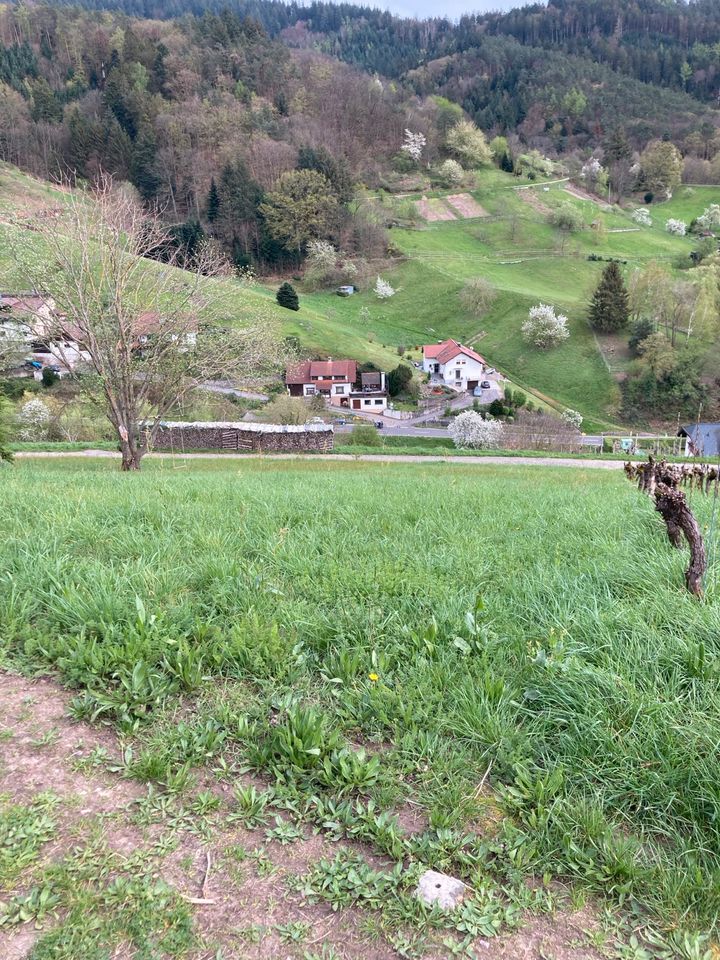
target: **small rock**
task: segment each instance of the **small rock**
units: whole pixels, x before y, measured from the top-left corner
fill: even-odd
[[[463,901],[466,886],[461,880],[439,872],[428,870],[420,878],[415,895],[430,907],[437,903],[444,909],[453,909]]]

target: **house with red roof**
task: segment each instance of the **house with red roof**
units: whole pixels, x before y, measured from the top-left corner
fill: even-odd
[[[330,404],[362,412],[382,413],[387,407],[387,395],[384,372],[378,371],[367,373],[358,373],[357,364],[355,360],[331,360],[323,361],[307,360],[289,367],[286,372],[285,381],[288,392],[291,396],[309,398],[319,395],[325,398]]]
[[[424,346],[422,370],[430,375],[431,380],[442,383],[447,386],[462,390],[473,391],[485,377],[488,367],[484,358],[473,350],[452,339]]]

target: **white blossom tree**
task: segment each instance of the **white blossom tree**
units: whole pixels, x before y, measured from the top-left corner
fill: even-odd
[[[385,281],[382,277],[378,275],[376,281],[374,292],[379,299],[387,299],[395,295],[396,291],[389,282]]]
[[[484,419],[479,413],[472,411],[465,411],[454,418],[449,427],[449,432],[456,447],[466,449],[491,449],[500,447],[503,438],[504,430],[502,422],[492,419]]]
[[[525,340],[540,348],[546,348],[558,345],[569,337],[568,319],[565,315],[557,313],[553,306],[540,303],[532,307],[529,311],[528,318],[522,325],[522,333]]]
[[[666,221],[665,228],[668,233],[678,236],[685,236],[687,231],[687,224],[683,221],[675,218],[671,218]]]
[[[405,128],[404,135],[404,140],[401,146],[401,151],[405,152],[411,159],[417,163],[421,160],[423,152],[427,142],[425,135],[420,132],[415,133]]]
[[[583,422],[583,416],[578,411],[567,408],[561,415],[564,422],[570,426],[580,429]]]
[[[705,209],[705,211],[696,220],[697,225],[703,229],[708,230],[720,226],[720,204],[712,204]]]
[[[649,227],[652,226],[652,219],[647,208],[639,207],[634,210],[632,216],[633,221],[640,226],[645,226]]]
[[[51,420],[51,414],[49,408],[42,400],[35,398],[23,404],[19,416],[19,439],[23,441],[38,441],[47,439]]]

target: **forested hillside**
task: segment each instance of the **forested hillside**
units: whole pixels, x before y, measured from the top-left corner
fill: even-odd
[[[507,132],[528,119],[527,135],[538,135],[536,114],[542,113],[556,150],[595,141],[621,104],[636,146],[657,135],[686,136],[702,129],[707,142],[711,122],[708,107],[717,105],[720,88],[720,14],[713,0],[667,3],[662,0],[560,0],[547,6],[537,4],[505,13],[489,13],[463,17],[457,25],[441,18],[425,21],[397,18],[380,10],[348,4],[264,2],[257,0],[169,0],[82,0],[86,7],[119,9],[141,17],[171,17],[227,7],[260,21],[272,36],[279,36],[291,46],[316,48],[367,71],[399,79],[429,63],[429,68],[410,75],[411,87],[420,93],[440,92],[460,102],[479,125]],[[576,85],[585,101],[580,109],[568,110],[563,100],[568,88]]]

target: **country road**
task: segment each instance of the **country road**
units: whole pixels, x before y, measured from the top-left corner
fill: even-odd
[[[583,459],[517,456],[397,455],[387,454],[269,454],[216,453],[212,452],[175,454],[158,452],[145,455],[148,459],[223,460],[233,461],[254,460],[270,460],[349,461],[392,463],[445,463],[478,465],[539,466],[603,469],[623,469],[623,461],[616,460]],[[120,454],[113,451],[101,450],[79,451],[45,451],[17,452],[16,458],[53,458],[120,459]]]

